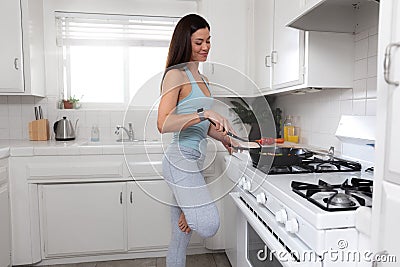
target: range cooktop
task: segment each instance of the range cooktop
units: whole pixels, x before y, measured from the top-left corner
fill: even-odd
[[[341,172],[346,172],[361,171],[361,164],[357,162],[347,160],[335,157],[330,157],[326,159],[324,156],[313,155],[312,157],[306,158],[301,159],[299,162],[292,165],[276,165],[275,166],[273,162],[271,167],[266,165],[259,164],[254,166],[255,167],[263,172],[271,175],[276,174],[284,174],[307,173],[318,173]]]

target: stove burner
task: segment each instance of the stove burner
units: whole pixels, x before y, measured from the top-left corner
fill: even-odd
[[[332,205],[340,207],[348,207],[355,206],[356,204],[355,202],[351,200],[350,196],[344,193],[336,193],[331,196],[332,197],[326,198],[324,198],[323,201],[328,205]]]
[[[336,166],[329,163],[320,163],[322,164],[318,164],[315,166],[315,170],[323,172],[324,171],[338,170],[338,168]]]
[[[312,184],[294,181],[292,181],[291,186],[293,191],[326,211],[352,210],[357,208],[360,206],[372,206],[372,191],[373,181],[356,178],[352,178],[350,182],[347,180],[341,184],[336,185],[332,185],[320,179],[317,184]]]

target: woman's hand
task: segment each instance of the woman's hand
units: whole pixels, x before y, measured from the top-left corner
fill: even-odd
[[[230,155],[235,152],[238,152],[238,149],[240,146],[241,145],[232,138],[228,136],[224,136],[224,137],[221,141],[224,146],[228,151]],[[240,152],[242,152],[241,149]]]
[[[205,110],[204,112],[205,118],[210,119],[211,121],[215,123],[215,129],[219,132],[220,132],[224,135],[226,135],[228,131],[235,134],[235,132],[227,119],[216,112],[212,110]]]

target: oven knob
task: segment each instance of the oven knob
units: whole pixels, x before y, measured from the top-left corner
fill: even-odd
[[[299,230],[299,225],[296,219],[295,218],[291,218],[293,219],[288,220],[285,225],[285,227],[286,231],[293,234],[298,232]]]
[[[250,191],[251,187],[251,182],[249,181],[245,181],[243,184],[243,189],[247,191]]]
[[[279,210],[275,215],[275,218],[277,222],[285,224],[287,221],[287,212],[283,209]]]
[[[238,186],[242,188],[243,188],[243,183],[245,179],[245,177],[244,179],[243,177],[239,179]]]
[[[257,194],[256,199],[257,199],[257,203],[265,205],[266,203],[266,196],[264,192],[260,192],[262,193]]]

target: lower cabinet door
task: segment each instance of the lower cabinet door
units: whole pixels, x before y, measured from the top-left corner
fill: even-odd
[[[171,236],[171,204],[175,203],[172,193],[165,180],[149,180],[145,181],[128,182],[128,190],[127,194],[128,198],[127,218],[128,226],[128,250],[166,249],[169,244]],[[189,243],[189,247],[204,247],[204,239],[200,237],[197,233],[193,232]],[[153,177],[156,179],[160,179],[160,177]]]
[[[128,216],[127,220],[128,226],[128,250],[133,250],[155,248],[164,248],[168,247],[171,235],[170,206],[173,200],[172,193],[166,182],[163,180],[153,180],[149,181],[144,181],[128,182],[128,210]]]
[[[126,183],[89,183],[40,185],[40,191],[41,195],[40,204],[42,243],[45,258],[50,258],[54,256],[81,255],[89,255],[105,253],[126,251],[126,240],[124,232],[124,228],[126,203]]]
[[[11,253],[11,249],[10,232],[11,234],[10,223],[9,200],[8,195],[8,188],[7,184],[0,185],[0,266],[3,267],[10,266]]]

